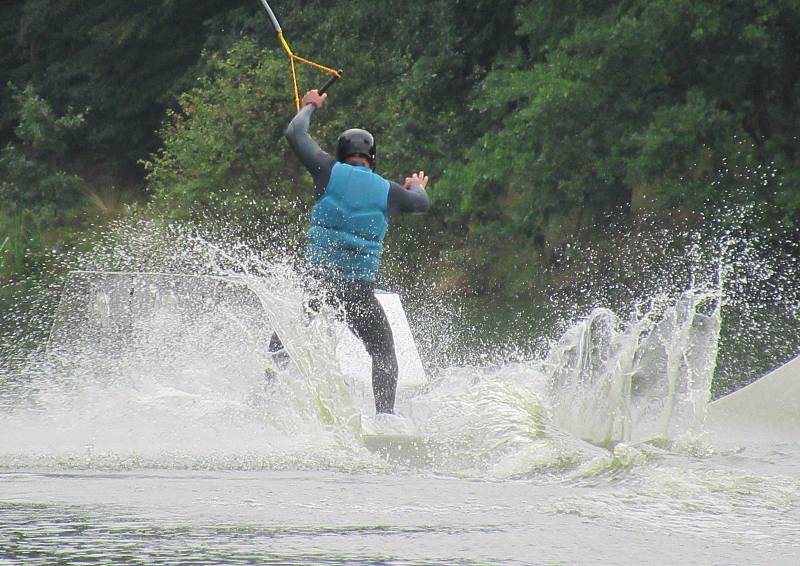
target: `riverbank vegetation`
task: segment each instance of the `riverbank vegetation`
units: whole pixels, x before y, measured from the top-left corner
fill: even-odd
[[[379,141],[379,170],[396,179],[422,168],[431,176],[432,212],[425,218],[404,219],[391,236],[385,264],[387,279],[402,286],[412,277],[451,294],[538,299],[543,278],[580,297],[576,277],[558,266],[575,264],[577,250],[592,248],[600,263],[614,261],[627,236],[641,230],[643,217],[659,230],[671,224],[700,224],[737,204],[755,212],[739,229],[766,234],[764,246],[786,250],[787,236],[800,222],[800,7],[790,0],[717,3],[709,0],[566,1],[560,0],[433,0],[273,2],[296,51],[347,71],[332,89],[327,107],[315,115],[314,134],[329,150],[341,129],[357,126],[372,129]],[[282,238],[300,239],[307,219],[310,179],[289,151],[281,133],[294,113],[287,64],[266,16],[256,0],[214,1],[101,2],[14,0],[0,7],[0,144],[0,274],[7,289],[42,269],[53,249],[83,239],[91,227],[128,214],[188,220],[224,210],[227,219],[261,227],[271,223]],[[321,84],[324,77],[303,68],[300,78],[304,89]]]

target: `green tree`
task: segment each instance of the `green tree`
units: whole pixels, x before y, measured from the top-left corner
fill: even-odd
[[[36,94],[30,85],[23,90],[14,92],[14,100],[17,105],[18,123],[14,131],[17,139],[0,150],[0,244],[0,271],[5,279],[29,267],[26,262],[33,261],[46,250],[47,246],[64,239],[64,229],[82,216],[84,182],[79,176],[64,171],[71,154],[69,149],[74,145],[76,133],[84,126],[84,115],[70,111],[62,116],[56,115],[47,101]]]
[[[785,198],[797,194],[796,142],[792,142],[798,120],[798,54],[795,47],[800,29],[800,7],[794,2],[765,0],[752,3],[728,3],[661,0],[629,2],[522,2],[518,14],[519,48],[499,60],[472,104],[476,113],[489,115],[495,125],[476,140],[459,165],[448,170],[438,196],[457,207],[456,215],[478,226],[492,223],[555,247],[581,226],[592,226],[611,211],[623,211],[646,198],[663,207],[685,207],[696,210],[723,198],[714,182],[735,166],[777,162],[792,185],[784,187],[784,200],[795,208],[798,201]],[[764,192],[749,195],[750,200],[770,200],[772,196]]]
[[[199,80],[199,85],[179,97],[179,110],[169,112],[160,132],[163,148],[144,163],[148,186],[154,197],[153,206],[161,213],[173,218],[201,218],[221,211],[242,222],[267,221],[279,234],[296,233],[303,220],[303,212],[311,199],[310,180],[298,161],[292,158],[284,136],[284,131],[294,112],[284,59],[276,51],[262,49],[250,40],[242,40],[223,55],[212,55],[206,63],[207,75]]]
[[[106,1],[102,2],[25,0],[19,11],[9,14],[15,17],[14,56],[17,65],[10,71],[11,79],[18,83],[30,83],[58,109],[91,107],[84,133],[85,152],[81,156],[101,173],[108,172],[119,177],[140,175],[135,162],[156,148],[157,139],[154,135],[165,109],[179,93],[190,85],[189,71],[196,63],[209,33],[215,31],[204,26],[221,13],[246,5],[255,13],[258,3],[245,0],[226,2],[211,0]]]

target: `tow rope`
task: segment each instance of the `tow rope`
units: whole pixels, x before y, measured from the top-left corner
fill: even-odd
[[[273,11],[266,0],[259,0],[266,10],[282,46],[289,59],[295,100],[296,108],[298,112],[300,109],[300,91],[297,78],[297,74],[295,62],[300,62],[332,75],[324,85],[318,89],[319,94],[324,94],[327,89],[344,74],[342,69],[336,70],[304,58],[295,54],[292,50],[284,36],[282,29]]]

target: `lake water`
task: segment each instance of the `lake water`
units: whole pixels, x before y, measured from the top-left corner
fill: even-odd
[[[114,285],[73,296],[83,307],[61,310],[48,347],[5,376],[0,401],[0,561],[13,564],[58,563],[495,564],[799,564],[800,558],[800,443],[797,438],[748,439],[709,434],[703,427],[719,334],[719,315],[713,290],[696,289],[653,305],[652,310],[625,321],[601,308],[571,326],[543,357],[482,365],[430,368],[422,382],[401,382],[396,407],[419,431],[417,443],[367,448],[362,438],[360,420],[372,411],[367,369],[354,358],[335,362],[345,336],[331,319],[308,320],[297,285],[247,281],[240,292],[193,289],[195,303],[186,311],[178,290],[120,308]],[[265,322],[253,314],[255,300],[288,342],[294,362],[274,379],[265,379]]]
[[[679,564],[796,564],[800,551],[800,509],[797,504],[799,446],[789,444],[738,450],[705,457],[650,456],[582,478],[568,474],[544,474],[522,479],[500,480],[455,477],[406,468],[369,471],[182,470],[153,468],[132,470],[99,469],[109,465],[50,464],[48,471],[5,460],[0,478],[0,558],[11,563],[229,563],[358,563]]]

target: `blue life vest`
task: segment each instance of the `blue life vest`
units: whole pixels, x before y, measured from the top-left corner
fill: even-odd
[[[333,166],[326,191],[313,208],[306,257],[307,266],[321,270],[326,277],[342,280],[360,280],[372,282],[376,280],[385,235],[388,228],[388,204],[389,182],[367,167],[355,166],[339,162]]]

